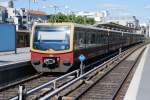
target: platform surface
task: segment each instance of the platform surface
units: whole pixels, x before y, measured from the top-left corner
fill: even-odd
[[[132,79],[126,94],[124,98],[124,100],[150,100],[150,45],[148,45],[144,52],[140,61],[133,77],[133,79]]]
[[[0,67],[3,66],[10,64],[12,64],[22,62],[26,62],[30,60],[30,51],[29,47],[25,47],[27,48],[17,48],[17,52],[15,55],[15,51],[7,52],[0,52]]]

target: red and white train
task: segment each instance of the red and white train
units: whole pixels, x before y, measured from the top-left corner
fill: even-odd
[[[87,60],[91,59],[94,57],[104,54],[126,47],[130,45],[136,44],[144,41],[144,35],[135,34],[127,32],[123,32],[121,31],[104,29],[92,26],[86,26],[77,24],[69,23],[44,23],[42,24],[35,24],[33,27],[33,31],[32,31],[30,44],[31,50],[31,62],[34,68],[39,72],[66,72],[73,67],[78,63],[79,63],[79,59],[78,58],[80,54],[84,54],[86,56]]]

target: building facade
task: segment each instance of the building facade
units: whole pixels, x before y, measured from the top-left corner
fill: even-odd
[[[35,23],[42,23],[47,22],[47,18],[48,14],[46,12],[40,11],[30,10],[29,12],[28,10],[29,21],[31,25],[31,26]]]
[[[28,10],[24,8],[17,9],[13,8],[9,8],[7,9],[8,11],[8,22],[13,23],[16,25],[16,29],[19,30],[27,30],[31,29],[32,26],[34,22],[46,22],[47,18],[47,14],[45,12],[39,11]]]
[[[94,18],[97,23],[102,22],[106,16],[107,18],[108,14],[109,16],[108,11],[94,12],[86,12],[82,11],[77,13],[76,12],[76,16],[85,16],[89,18]]]
[[[6,7],[0,6],[0,22],[7,23],[12,23],[16,25],[16,30],[30,30],[34,22],[46,22],[47,18],[47,13],[46,13],[42,11],[29,10],[24,8],[22,8],[18,9],[14,8],[14,5],[12,0],[11,0],[8,2],[8,6]]]
[[[2,23],[6,22],[7,17],[8,15],[7,16],[7,11],[5,7],[1,6],[0,7],[0,22]]]

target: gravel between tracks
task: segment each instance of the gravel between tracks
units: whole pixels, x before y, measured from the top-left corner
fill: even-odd
[[[81,100],[111,100],[115,98],[113,98],[118,89],[118,87],[121,83],[126,78],[127,74],[134,65],[135,64],[138,57],[143,49],[142,47],[141,49],[140,49],[136,51],[128,57],[122,62],[118,65],[108,74],[104,77],[93,87],[83,95],[80,99]]]

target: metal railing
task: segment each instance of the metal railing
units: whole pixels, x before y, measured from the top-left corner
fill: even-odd
[[[91,73],[97,70],[103,66],[108,64],[110,62],[116,61],[117,60],[122,56],[127,53],[127,51],[123,51],[125,52],[121,53],[118,55],[114,57],[103,63],[97,67],[96,67],[91,70],[87,72],[82,75],[81,75],[70,82],[66,84],[59,88],[58,88],[55,90],[49,93],[43,97],[42,97],[38,100],[46,100],[54,96],[60,92],[73,84],[78,81],[82,79]]]
[[[40,98],[40,100],[45,100],[52,97],[56,95],[60,92],[73,84],[78,81],[82,79],[90,74],[95,71],[96,71],[103,66],[109,66],[109,64],[113,62],[118,60],[119,59],[129,51],[130,50],[126,50],[126,51],[121,52],[117,55],[111,58],[100,65],[96,67],[95,67],[89,71],[85,73],[81,74],[81,72],[80,74],[81,70],[76,70],[64,75],[60,77],[50,81],[44,84],[30,90],[25,93],[25,96],[27,96],[31,95],[36,92],[37,92],[42,89],[46,87],[48,87],[48,86],[53,84],[53,87],[54,91],[52,91],[43,97]],[[65,84],[62,86],[58,88],[56,88],[56,82],[65,78],[71,75],[74,75],[72,74],[76,74],[76,78],[75,78],[66,84]],[[19,98],[19,96],[16,96],[10,99],[11,100],[18,100]]]
[[[53,89],[56,89],[56,82],[65,78],[71,75],[76,74],[76,77],[80,76],[79,75],[79,70],[74,70],[76,71],[73,71],[60,77],[50,81],[44,84],[30,90],[25,93],[24,95],[27,96],[31,95],[36,92],[44,88],[49,86],[49,85],[53,84]],[[10,99],[11,100],[18,100],[19,98],[20,97],[16,96]]]

